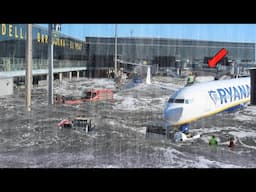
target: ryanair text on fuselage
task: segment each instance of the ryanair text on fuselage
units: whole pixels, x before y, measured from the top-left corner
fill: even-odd
[[[211,99],[214,103],[215,105],[218,104],[224,104],[233,102],[245,99],[248,99],[250,95],[250,88],[248,84],[244,84],[244,85],[233,86],[225,88],[216,88],[218,89],[208,91],[208,93]]]

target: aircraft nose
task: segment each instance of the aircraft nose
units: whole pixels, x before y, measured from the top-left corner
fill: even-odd
[[[164,118],[169,121],[174,122],[178,122],[176,121],[180,120],[183,110],[183,108],[181,107],[174,108],[170,107],[166,107],[164,111]]]

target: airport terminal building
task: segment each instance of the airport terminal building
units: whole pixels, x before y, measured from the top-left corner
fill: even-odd
[[[185,67],[195,67],[206,64],[208,59],[212,57],[222,48],[226,48],[229,54],[222,60],[222,64],[227,65],[232,61],[239,61],[243,63],[255,63],[255,43],[220,42],[196,40],[176,39],[154,38],[119,37],[117,40],[117,55],[119,59],[129,62],[149,64],[150,65],[156,65],[160,68],[176,67],[180,66]],[[102,77],[106,76],[106,72],[114,68],[115,41],[115,37],[86,37],[83,41],[57,32],[54,35],[54,72],[55,78],[84,76],[87,77]],[[24,77],[25,73],[25,54],[26,24],[1,24],[0,41],[0,76]],[[48,30],[38,25],[33,25],[33,78],[46,76],[48,71],[48,62],[47,58],[48,52]],[[118,66],[126,67],[128,66],[119,64]]]
[[[0,43],[0,76],[18,78],[22,81],[24,81],[25,71],[26,67],[25,60],[26,34],[26,24],[1,24]],[[60,33],[54,33],[54,42],[53,40],[54,48],[53,58],[54,72],[55,76],[60,74],[64,76],[74,76],[85,75],[86,68],[87,64],[87,55],[85,49],[85,42],[65,35]],[[45,79],[48,72],[48,29],[42,27],[38,25],[33,25],[32,32],[32,36],[33,40],[32,44],[33,54],[32,53],[33,61],[33,81],[36,78],[41,78]]]
[[[238,61],[242,63],[255,63],[255,44],[253,43],[218,42],[210,41],[189,40],[179,39],[151,38],[117,38],[117,52],[118,58],[124,61],[139,63],[146,63],[152,65],[157,64],[159,68],[178,67],[178,66],[185,67],[196,67],[206,65],[209,58],[212,58],[220,49],[225,48],[228,50],[228,54],[220,63],[224,65],[228,65],[233,61]],[[109,67],[114,67],[114,62],[115,38],[86,37],[86,42],[88,50],[88,70],[94,71],[96,74],[97,70]]]

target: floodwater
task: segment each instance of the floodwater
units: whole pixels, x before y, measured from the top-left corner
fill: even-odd
[[[162,114],[164,106],[173,91],[162,89],[156,86],[141,84],[133,88],[117,90],[112,79],[96,79],[80,78],[82,79],[65,80],[61,82],[54,82],[54,94],[79,95],[84,88],[109,88],[114,90],[114,101],[97,102],[97,103],[90,102],[77,105],[58,105],[48,106],[47,85],[34,87],[32,93],[32,112],[26,112],[25,107],[24,88],[17,88],[12,96],[0,97],[0,168],[7,168],[221,168],[256,168],[256,107],[251,106],[233,113],[224,113],[200,120],[191,125],[191,133],[200,133],[202,137],[192,142],[175,143],[171,138],[167,139],[162,135],[146,134],[147,122],[162,121]],[[87,133],[82,130],[66,129],[61,129],[56,125],[63,119],[71,119],[80,115],[89,116],[97,126],[93,131]],[[184,85],[184,80],[167,77],[153,77],[154,82],[176,89]],[[213,148],[208,145],[209,137],[214,134],[218,138],[219,146]],[[227,140],[232,136],[236,138],[236,146],[232,149],[228,148]]]

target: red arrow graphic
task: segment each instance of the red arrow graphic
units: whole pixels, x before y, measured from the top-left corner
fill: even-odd
[[[222,48],[213,58],[208,60],[208,65],[211,69],[212,68],[216,67],[217,63],[222,59],[228,54],[228,51],[224,48]]]

